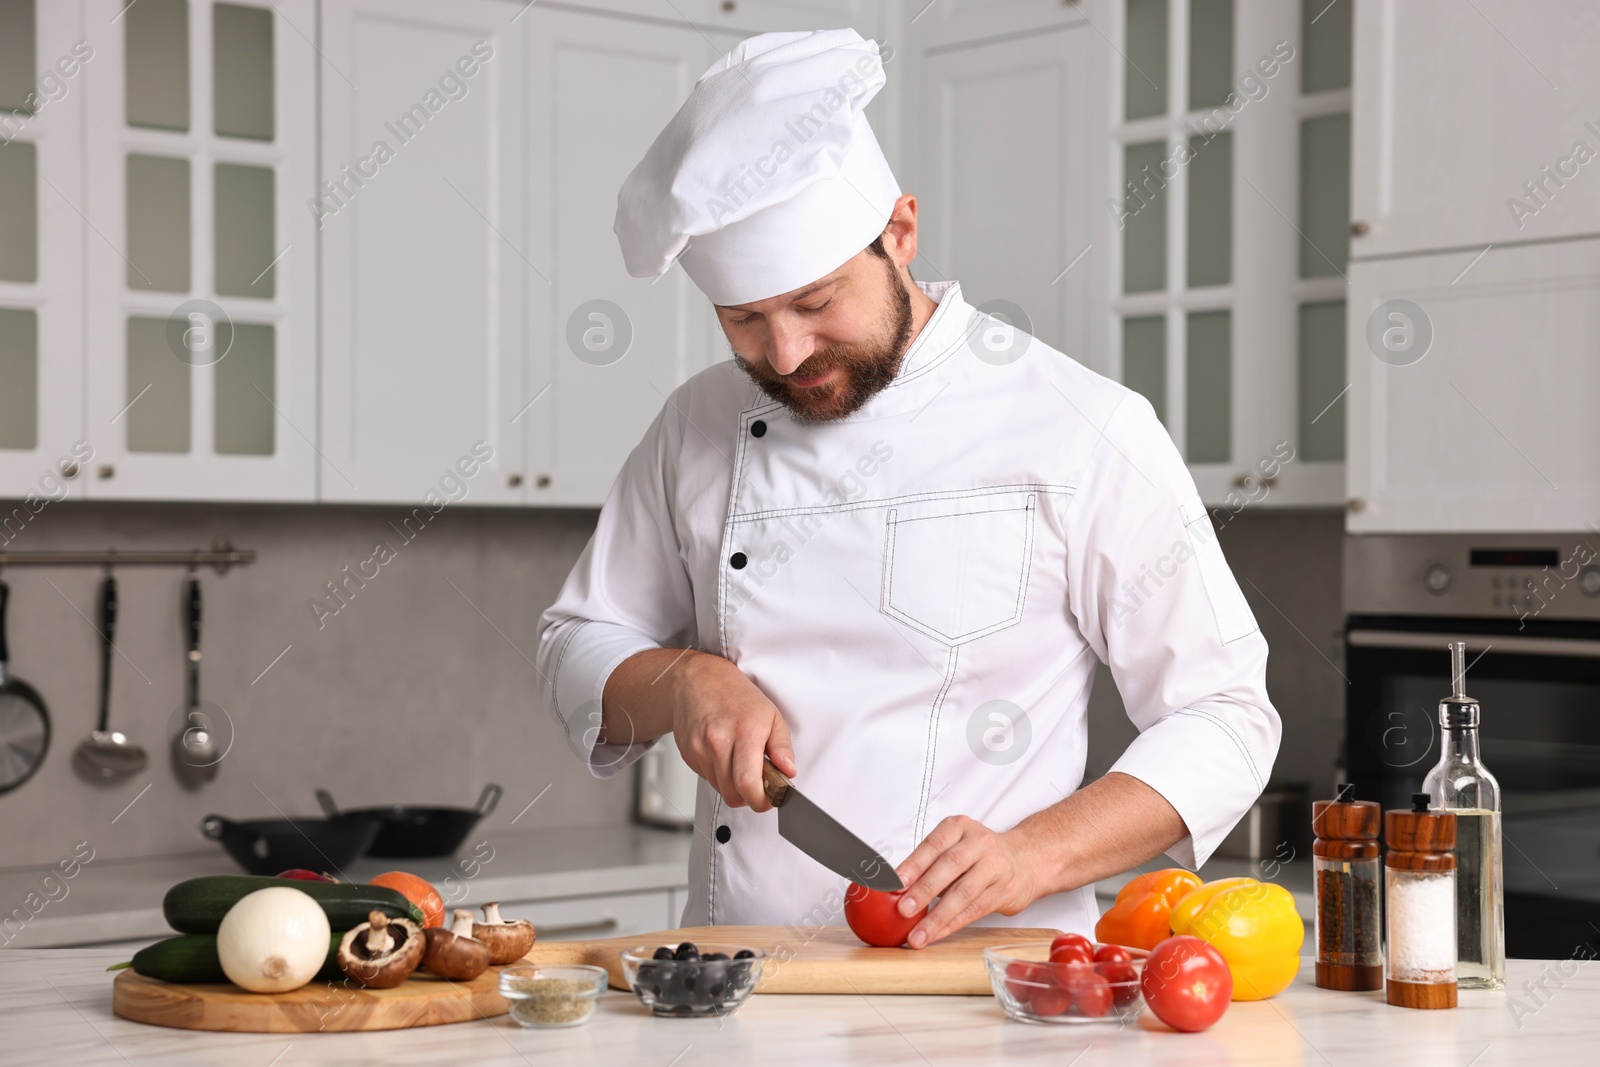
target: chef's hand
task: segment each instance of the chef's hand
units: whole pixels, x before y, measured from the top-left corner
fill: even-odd
[[[770,809],[762,783],[762,765],[764,755],[785,775],[795,776],[796,769],[789,731],[777,707],[729,660],[711,653],[692,653],[673,672],[673,736],[687,765],[713,786],[730,807],[750,806],[756,812]]]
[[[1008,834],[998,833],[965,816],[951,816],[941,821],[896,870],[907,889],[898,906],[901,915],[909,917],[938,896],[939,901],[910,933],[906,942],[913,948],[922,948],[994,912],[1015,916],[1041,896],[1029,873],[1032,868]]]

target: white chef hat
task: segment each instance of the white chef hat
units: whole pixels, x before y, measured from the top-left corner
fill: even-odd
[[[791,291],[830,273],[874,241],[887,224],[900,190],[862,110],[886,82],[877,44],[851,29],[761,34],[741,42],[703,74],[685,102],[622,185],[614,228],[631,276],[658,277],[678,258],[696,285],[717,305],[744,304]]]

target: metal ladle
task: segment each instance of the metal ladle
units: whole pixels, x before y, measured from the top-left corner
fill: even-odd
[[[115,578],[108,568],[101,590],[99,631],[102,639],[102,666],[101,693],[98,726],[75,750],[74,765],[80,775],[95,782],[109,782],[139,773],[147,766],[148,758],[144,748],[130,741],[123,733],[109,730],[109,709],[111,668],[117,617],[117,590]]]
[[[190,790],[216,778],[220,757],[214,725],[203,709],[200,697],[200,640],[202,599],[198,578],[192,569],[186,578],[184,603],[187,644],[186,659],[186,699],[183,726],[172,738],[172,752],[174,767],[181,784]]]

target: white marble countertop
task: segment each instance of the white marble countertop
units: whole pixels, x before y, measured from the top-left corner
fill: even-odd
[[[469,907],[488,900],[525,901],[685,887],[691,833],[620,825],[474,834],[454,858],[421,860],[366,858],[348,866],[344,873],[356,882],[398,867],[425,877],[460,906]],[[14,922],[0,938],[0,944],[15,950],[151,939],[172,934],[161,912],[162,897],[173,884],[194,876],[245,873],[219,846],[209,851],[135,860],[90,860],[71,880],[52,882],[54,899],[40,887],[50,868],[0,869],[0,920],[22,905],[30,892],[46,902],[19,930]]]
[[[1034,1026],[1006,1020],[993,997],[827,996],[756,995],[738,1013],[721,1020],[653,1019],[628,993],[608,992],[587,1024],[567,1030],[524,1031],[507,1017],[453,1025],[377,1033],[284,1035],[206,1033],[147,1026],[111,1015],[111,978],[103,969],[119,957],[113,950],[68,950],[0,952],[0,1019],[5,1019],[0,1064],[137,1065],[237,1064],[270,1067],[316,1065],[465,1063],[522,1067],[542,1063],[683,1067],[701,1063],[781,1065],[987,1064],[1114,1065],[1308,1064],[1335,1067],[1389,1063],[1418,1067],[1496,1067],[1508,1064],[1589,1062],[1600,1024],[1600,965],[1512,960],[1508,992],[1463,991],[1456,1010],[1420,1011],[1386,1006],[1380,993],[1335,993],[1314,988],[1307,960],[1295,984],[1271,1001],[1233,1004],[1218,1025],[1200,1035],[1169,1032],[1147,1015],[1136,1025]],[[1534,997],[1524,987],[1542,980],[1546,991]]]

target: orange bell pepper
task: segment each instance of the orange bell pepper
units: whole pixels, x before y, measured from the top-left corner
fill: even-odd
[[[1155,892],[1164,898],[1170,906],[1175,905],[1186,894],[1202,885],[1202,879],[1196,874],[1183,868],[1169,868],[1152,872],[1142,873],[1124,885],[1115,898],[1119,901],[1141,892]]]
[[[1201,883],[1199,877],[1181,867],[1140,874],[1121,888],[1113,905],[1097,922],[1095,930],[1096,941],[1143,949],[1152,949],[1170,934],[1170,917],[1173,905]]]

